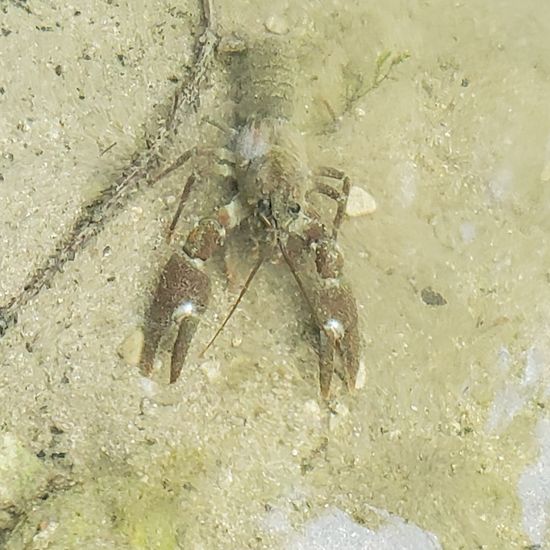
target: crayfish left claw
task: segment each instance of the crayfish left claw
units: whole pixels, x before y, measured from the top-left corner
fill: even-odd
[[[197,223],[188,236],[182,252],[173,254],[167,263],[160,277],[146,316],[144,332],[144,346],[141,359],[141,369],[144,375],[150,375],[153,368],[153,362],[164,331],[175,321],[179,326],[171,357],[170,384],[178,379],[187,356],[190,345],[199,323],[199,317],[207,309],[210,293],[210,285],[209,278],[200,268],[202,262],[210,258],[223,239],[226,230],[215,220],[205,217]]]
[[[173,320],[179,323],[179,328],[172,354],[170,382],[177,380],[186,357],[189,346],[198,324],[197,315],[206,309],[209,296],[209,278],[194,266],[187,256],[175,253],[170,259],[163,270],[147,315],[144,330],[144,346],[141,359],[141,369],[144,375],[150,375],[153,368],[153,362],[163,333]]]
[[[342,360],[346,382],[349,391],[354,391],[359,368],[360,340],[358,329],[358,319],[356,302],[349,288],[339,282],[331,286],[327,286],[319,290],[317,310],[320,332],[319,366],[320,370],[320,387],[323,398],[328,399],[333,375],[335,368],[335,350],[337,350]]]

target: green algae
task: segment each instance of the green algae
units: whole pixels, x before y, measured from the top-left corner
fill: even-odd
[[[202,454],[184,447],[163,458],[149,464],[150,469],[146,474],[139,476],[127,470],[112,474],[99,474],[66,491],[53,495],[43,504],[33,511],[27,511],[27,517],[14,532],[5,548],[15,550],[31,543],[37,548],[66,549],[71,548],[103,548],[144,550],[151,549],[168,550],[180,547],[188,529],[192,530],[196,519],[192,511],[193,493],[205,472],[205,466]]]
[[[11,529],[15,524],[19,516],[29,507],[31,502],[44,492],[53,474],[38,458],[22,445],[16,436],[11,433],[2,433],[0,437],[0,542],[3,531]]]

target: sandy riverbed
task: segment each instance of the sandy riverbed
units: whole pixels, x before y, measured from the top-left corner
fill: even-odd
[[[0,341],[0,427],[4,448],[17,449],[15,462],[0,457],[0,484],[19,480],[31,464],[30,486],[10,493],[0,516],[5,548],[288,548],[303,525],[331,506],[348,513],[355,522],[375,529],[381,521],[370,507],[386,510],[434,534],[444,548],[520,548],[548,541],[548,463],[549,338],[548,185],[550,178],[550,17],[540,2],[467,2],[442,4],[345,1],[295,3],[258,1],[217,5],[222,31],[244,31],[252,40],[287,23],[299,49],[304,73],[296,76],[301,100],[296,121],[307,136],[311,164],[339,166],[375,197],[379,208],[372,216],[346,221],[339,239],[360,309],[366,382],[353,396],[337,385],[330,411],[319,401],[313,332],[293,280],[281,264],[264,268],[221,338],[204,360],[197,356],[236,296],[227,287],[219,261],[211,261],[214,300],[179,383],[166,386],[166,352],[152,382],[117,357],[118,346],[142,322],[151,284],[170,252],[161,239],[187,169],[144,191],[20,315],[19,324]],[[70,226],[80,207],[108,184],[143,142],[144,129],[153,129],[155,106],[166,99],[191,60],[199,7],[194,1],[158,2],[88,2],[85,9],[67,5],[56,10],[40,2],[4,2],[0,27],[0,305],[19,290],[25,277]],[[200,122],[205,114],[226,121],[231,108],[224,69],[215,64],[199,109],[180,132],[181,150],[195,144],[224,145],[217,129]],[[377,57],[385,51],[411,53],[386,82],[344,112],[346,92],[374,73]],[[180,233],[216,202],[211,181],[196,193]],[[331,127],[326,102],[341,119]]]

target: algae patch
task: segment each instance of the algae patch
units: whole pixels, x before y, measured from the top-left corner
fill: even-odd
[[[201,452],[182,447],[156,461],[151,457],[146,472],[125,471],[113,473],[113,464],[108,465],[109,474],[94,476],[71,490],[53,495],[38,508],[26,512],[27,517],[12,534],[5,548],[15,550],[31,544],[33,548],[65,549],[70,548],[111,548],[119,550],[130,549],[171,549],[180,547],[193,523],[193,500],[205,470],[205,457]]]
[[[11,529],[24,509],[30,501],[37,497],[45,490],[50,479],[50,471],[42,464],[38,458],[25,448],[13,434],[5,433],[0,436],[0,542],[3,531]]]

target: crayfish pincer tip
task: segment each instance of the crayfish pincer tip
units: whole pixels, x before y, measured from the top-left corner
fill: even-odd
[[[323,329],[328,336],[335,341],[341,340],[345,334],[345,330],[342,322],[335,318],[329,318],[323,325]]]

